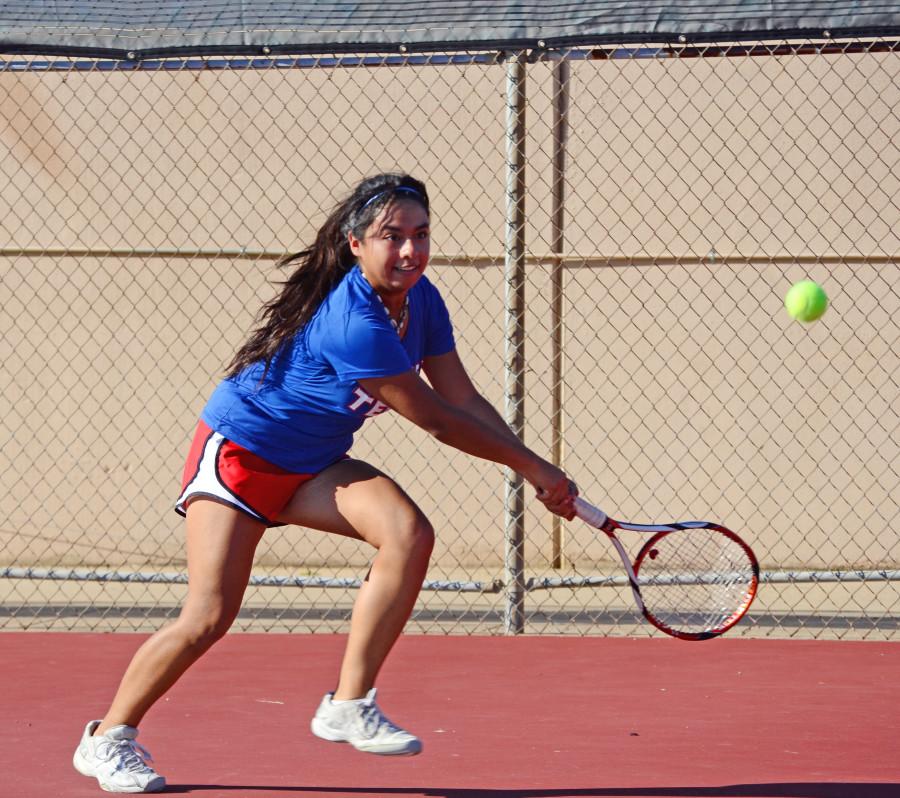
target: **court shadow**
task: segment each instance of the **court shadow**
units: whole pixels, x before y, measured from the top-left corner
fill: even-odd
[[[401,787],[332,787],[310,786],[179,784],[168,785],[164,793],[181,794],[216,790],[223,791],[295,794],[301,796],[305,794],[371,796],[420,796],[424,798],[588,798],[592,796],[614,798],[866,798],[898,798],[900,794],[900,783],[794,782],[725,785],[712,787],[687,786],[618,788],[614,787],[558,789]]]

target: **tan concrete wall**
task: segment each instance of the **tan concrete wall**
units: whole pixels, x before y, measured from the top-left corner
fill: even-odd
[[[900,122],[897,54],[856,57],[577,63],[572,66],[567,204],[566,341],[567,465],[585,493],[619,516],[639,521],[704,516],[721,519],[745,532],[771,567],[871,566],[900,560],[896,536],[886,538],[898,518],[898,405],[900,194],[896,164]],[[453,262],[432,270],[452,309],[462,355],[488,397],[502,405],[503,322],[504,68],[480,66],[246,72],[0,74],[0,231],[5,248],[153,249],[291,251],[307,240],[338,193],[373,171],[400,168],[425,177],[433,192],[435,253]],[[7,563],[132,565],[144,569],[181,561],[181,522],[171,510],[193,422],[214,382],[270,290],[271,262],[223,258],[48,256],[33,254],[0,259],[0,372],[3,413],[2,560]],[[495,575],[502,564],[502,474],[497,468],[439,448],[405,424],[384,416],[369,424],[357,450],[397,476],[434,519],[440,531],[435,573],[483,568]],[[550,239],[550,67],[538,64],[529,71],[528,247],[546,255]],[[528,271],[528,442],[549,452],[549,275],[545,264]],[[260,563],[298,568],[366,560],[355,544],[285,529],[272,532]],[[786,318],[779,303],[790,282],[807,275],[824,282],[834,302],[825,320],[806,329]],[[588,532],[573,526],[567,531],[566,556],[583,572],[602,565],[611,553]],[[542,512],[529,510],[529,568],[547,569],[550,523]],[[642,258],[659,257],[660,264],[580,268],[578,258]]]

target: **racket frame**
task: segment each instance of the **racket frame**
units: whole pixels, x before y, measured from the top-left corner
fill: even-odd
[[[678,639],[693,641],[712,639],[732,628],[746,613],[755,598],[759,582],[759,565],[754,552],[737,534],[720,524],[704,521],[677,522],[669,524],[644,524],[619,521],[611,518],[604,512],[580,497],[576,497],[574,503],[576,516],[589,525],[605,533],[618,553],[625,569],[636,605],[645,619],[660,631]],[[724,535],[740,546],[747,557],[753,576],[745,598],[725,622],[715,629],[701,632],[690,632],[674,628],[661,621],[648,611],[642,596],[637,576],[642,562],[660,539],[670,534],[689,529],[709,529]],[[618,529],[652,535],[642,546],[633,565],[627,551],[615,533]]]

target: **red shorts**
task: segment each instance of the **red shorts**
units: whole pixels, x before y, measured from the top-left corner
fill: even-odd
[[[238,509],[269,526],[278,525],[277,519],[300,485],[312,478],[316,474],[300,474],[286,471],[227,439],[200,421],[194,437],[184,471],[181,494],[174,509],[182,515],[186,515],[187,505],[194,498],[202,496],[215,499]]]

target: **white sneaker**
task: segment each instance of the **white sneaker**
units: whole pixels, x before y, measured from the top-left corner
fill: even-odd
[[[422,751],[422,743],[418,738],[391,723],[375,703],[376,689],[372,688],[365,698],[337,703],[332,702],[333,693],[326,693],[311,723],[312,733],[325,740],[350,743],[356,750],[383,755],[415,755]]]
[[[96,777],[102,789],[110,792],[129,793],[141,793],[160,792],[165,786],[165,779],[154,771],[146,762],[152,761],[148,751],[134,741],[139,731],[134,727],[123,725],[114,726],[101,736],[91,736],[101,721],[97,720],[88,723],[73,757],[74,768],[84,775]]]

